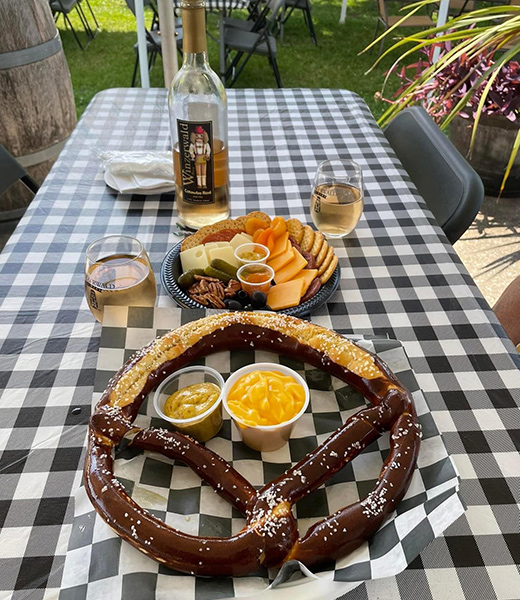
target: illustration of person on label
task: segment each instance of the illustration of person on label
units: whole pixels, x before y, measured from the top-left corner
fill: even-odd
[[[207,168],[207,163],[210,159],[211,153],[211,147],[209,143],[209,137],[206,131],[199,125],[198,125],[190,137],[190,142],[189,151],[191,159],[195,162],[195,166],[197,178],[197,187],[202,188],[206,188]]]

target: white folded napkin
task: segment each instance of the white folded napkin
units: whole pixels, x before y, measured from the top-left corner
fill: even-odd
[[[174,190],[174,178],[172,153],[167,151],[154,152],[120,151],[103,151],[99,155],[104,168],[104,181],[112,188],[122,193],[129,194],[157,194],[169,192]]]

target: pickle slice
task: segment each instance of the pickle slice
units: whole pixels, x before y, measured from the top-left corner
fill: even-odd
[[[186,289],[190,287],[195,281],[195,275],[203,276],[205,273],[204,269],[198,268],[196,269],[192,269],[185,272],[180,275],[177,282],[182,289]]]
[[[215,268],[210,265],[203,270],[205,275],[219,279],[225,283],[227,283],[234,278],[225,272]]]
[[[216,258],[211,261],[211,267],[223,272],[231,276],[231,278],[236,279],[237,269],[236,267],[222,259]]]

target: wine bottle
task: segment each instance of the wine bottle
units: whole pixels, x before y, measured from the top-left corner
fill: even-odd
[[[225,89],[217,74],[210,67],[207,54],[205,11],[205,0],[183,0],[181,5],[183,28],[183,64],[175,76],[170,87],[169,102],[170,123],[173,147],[176,199],[179,220],[183,225],[195,229],[214,223],[228,217],[230,200],[227,136],[227,105]]]

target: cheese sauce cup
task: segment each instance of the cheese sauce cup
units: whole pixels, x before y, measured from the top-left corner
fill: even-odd
[[[192,366],[180,370],[167,377],[156,389],[153,400],[155,409],[159,416],[173,425],[174,429],[184,434],[190,435],[200,442],[204,442],[217,435],[222,425],[222,401],[224,381],[220,373],[211,367],[203,366]],[[181,416],[177,417],[169,415],[169,410],[175,411]],[[204,406],[205,401],[207,408],[200,413],[200,406]],[[168,402],[173,395],[173,399]]]
[[[309,389],[304,379],[297,373],[291,369],[282,365],[274,363],[254,363],[238,370],[227,379],[223,389],[223,402],[225,410],[229,414],[235,425],[242,441],[250,448],[263,452],[274,451],[284,446],[289,439],[294,426],[307,409],[310,398]],[[244,376],[255,371],[265,372],[273,371],[289,377],[302,387],[304,392],[304,399],[302,407],[289,419],[274,425],[253,425],[244,421],[232,411],[228,403],[230,393],[235,384]]]

